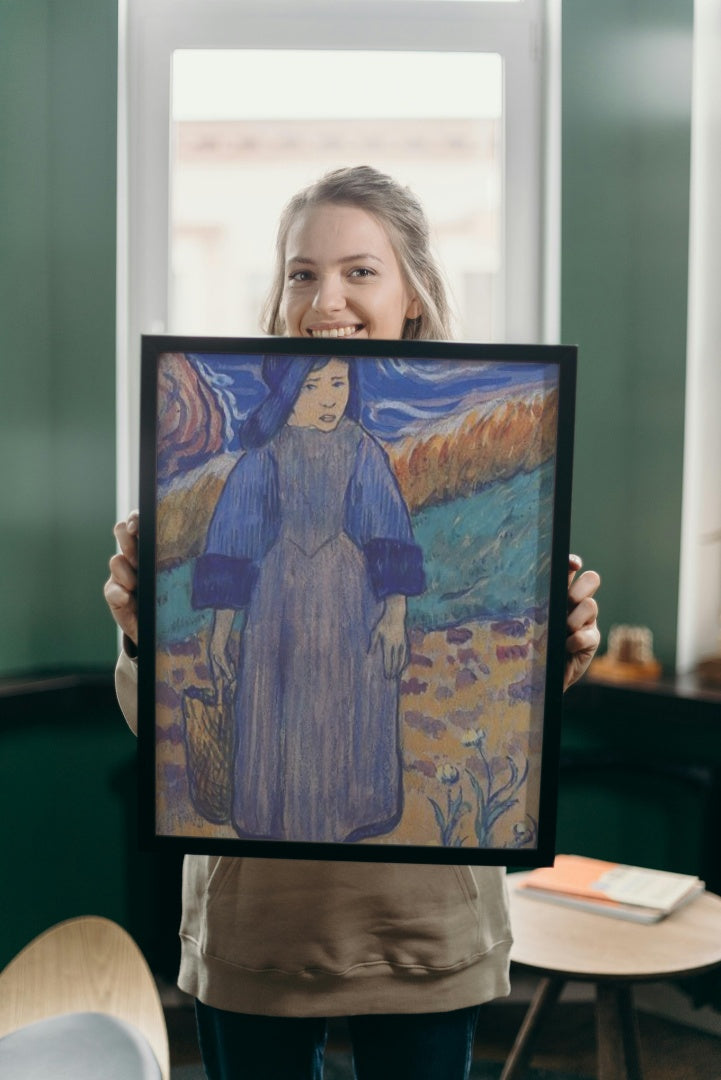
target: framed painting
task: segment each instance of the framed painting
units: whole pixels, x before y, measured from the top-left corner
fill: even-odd
[[[210,339],[152,336],[143,338],[139,598],[139,681],[142,844],[206,853],[373,861],[540,865],[553,861],[565,629],[576,352],[570,347],[289,339]]]

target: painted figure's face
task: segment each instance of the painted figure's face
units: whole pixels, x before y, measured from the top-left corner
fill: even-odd
[[[347,362],[333,357],[324,367],[310,372],[304,383],[288,421],[291,426],[315,428],[328,433],[336,428],[345,411],[349,396],[349,379]]]
[[[286,250],[285,283],[281,307],[288,336],[346,338],[375,338],[396,339],[401,338],[405,320],[421,314],[420,304],[407,286],[386,230],[376,218],[357,206],[323,204],[310,208],[298,217],[288,232]]]

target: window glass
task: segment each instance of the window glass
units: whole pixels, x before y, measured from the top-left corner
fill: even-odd
[[[212,50],[175,50],[172,68],[172,117],[169,330],[176,333],[258,334],[259,315],[271,275],[275,230],[280,212],[290,195],[328,170],[347,165],[371,164],[410,186],[422,200],[431,221],[435,250],[446,273],[457,317],[457,337],[475,340],[499,340],[503,331],[503,61],[497,54],[372,51]]]

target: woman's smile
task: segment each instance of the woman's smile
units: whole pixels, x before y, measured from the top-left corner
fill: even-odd
[[[351,325],[333,326],[329,327],[323,326],[311,326],[307,328],[307,332],[310,336],[320,338],[341,338],[355,336],[359,331],[363,329],[363,324],[355,323]]]

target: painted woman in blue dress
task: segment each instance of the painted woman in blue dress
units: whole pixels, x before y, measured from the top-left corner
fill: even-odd
[[[389,832],[399,822],[403,807],[402,766],[398,710],[400,674],[407,660],[405,621],[406,597],[424,591],[422,556],[413,539],[409,514],[383,449],[359,424],[360,403],[355,365],[339,358],[266,355],[261,369],[268,395],[243,425],[240,439],[246,450],[226,482],[209,528],[205,550],[195,566],[193,606],[215,608],[209,658],[216,680],[236,679],[235,712],[236,721],[232,823],[241,837],[326,842],[352,841]],[[239,660],[228,647],[237,610],[245,611]]]

